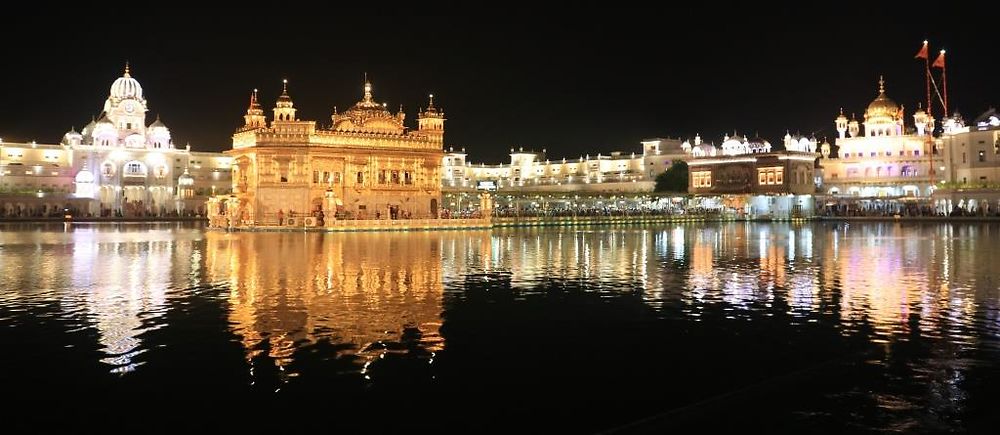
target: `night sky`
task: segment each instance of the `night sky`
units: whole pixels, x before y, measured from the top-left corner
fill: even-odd
[[[718,11],[691,9],[599,15],[603,9],[585,9],[583,17],[523,15],[482,19],[471,16],[381,16],[360,10],[331,15],[300,10],[294,18],[268,10],[256,16],[215,18],[201,15],[108,18],[108,22],[121,23],[121,30],[97,31],[78,22],[71,37],[39,36],[39,29],[56,29],[75,16],[72,11],[56,17],[22,17],[5,28],[5,65],[1,66],[0,139],[56,143],[72,125],[79,129],[99,112],[112,84],[129,61],[149,103],[148,123],[159,113],[179,147],[189,142],[194,150],[218,151],[230,148],[232,131],[242,123],[250,90],[257,87],[269,118],[284,77],[300,117],[329,125],[333,105],[345,110],[361,98],[364,72],[372,80],[376,101],[387,102],[393,112],[403,103],[409,128],[416,128],[416,113],[431,92],[446,112],[446,146],[465,147],[472,162],[507,162],[510,146],[547,150],[551,159],[618,150],[637,151],[642,138],[701,135],[720,144],[722,134],[733,131],[778,142],[786,130],[834,139],[833,120],[841,107],[859,117],[877,93],[878,74],[885,74],[888,96],[906,106],[908,124],[918,101],[925,101],[923,63],[913,58],[925,37],[931,41],[932,61],[940,48],[947,48],[950,103],[969,120],[1000,101],[1000,91],[993,59],[997,57],[995,22],[979,21],[974,10],[932,14],[940,24],[919,23],[901,7],[836,16],[828,10],[756,9]]]

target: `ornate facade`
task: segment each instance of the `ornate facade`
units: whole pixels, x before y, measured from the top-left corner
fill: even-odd
[[[606,155],[601,153],[582,155],[578,158],[549,160],[545,151],[539,152],[511,148],[510,163],[493,165],[469,163],[464,149],[459,151],[449,150],[444,157],[441,183],[446,192],[475,189],[482,182],[499,191],[532,193],[547,192],[648,192],[653,190],[656,176],[669,168],[673,160],[688,160],[691,156],[691,147],[679,139],[669,138],[655,138],[642,141],[642,153],[614,151]]]
[[[329,129],[317,128],[316,121],[300,120],[285,86],[273,110],[273,120],[268,124],[255,91],[251,95],[244,126],[233,135],[233,149],[227,152],[233,159],[233,198],[225,201],[227,215],[236,215],[240,225],[266,225],[287,224],[287,218],[324,216],[328,222],[338,218],[370,219],[424,218],[437,217],[441,193],[440,172],[443,153],[444,113],[433,105],[433,95],[428,107],[419,113],[417,131],[408,131],[404,124],[405,115],[402,110],[392,114],[383,103],[378,103],[373,99],[372,84],[366,80],[362,99],[347,111],[332,113],[332,125]]]
[[[56,210],[61,214],[64,208],[73,208],[81,215],[104,216],[162,216],[203,212],[204,197],[227,191],[229,186],[229,158],[220,153],[193,153],[189,147],[175,148],[170,130],[158,116],[149,126],[145,123],[148,104],[141,85],[131,74],[127,64],[123,75],[114,81],[99,117],[91,120],[79,133],[73,128],[63,135],[60,145],[48,145],[33,143],[0,143],[0,195],[8,197],[0,201],[0,216],[27,217],[47,215]]]
[[[821,147],[823,174],[823,192],[833,196],[866,197],[927,197],[933,192],[935,183],[942,179],[937,173],[943,161],[936,148],[932,136],[934,121],[920,108],[914,113],[915,132],[907,132],[903,107],[897,104],[886,95],[884,81],[879,79],[878,97],[865,109],[862,134],[858,121],[853,118],[849,121],[842,111],[835,121],[838,137],[835,143],[838,149],[835,155],[829,143],[824,143]]]
[[[783,151],[773,151],[770,142],[760,139],[742,139],[726,136],[720,148],[702,142],[697,137],[692,153],[698,157],[689,160],[689,193],[719,199],[720,203],[709,202],[714,206],[725,207],[740,214],[756,217],[806,217],[812,214],[814,209],[812,195],[815,191],[815,163],[818,157],[816,139],[795,137],[785,135]]]

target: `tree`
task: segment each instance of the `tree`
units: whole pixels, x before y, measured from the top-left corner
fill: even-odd
[[[656,181],[655,192],[669,192],[688,193],[689,175],[688,166],[686,162],[679,160],[674,160],[669,168],[657,176],[655,180]]]

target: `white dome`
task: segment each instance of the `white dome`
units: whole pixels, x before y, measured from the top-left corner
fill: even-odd
[[[138,81],[131,77],[128,67],[127,65],[123,76],[115,80],[111,87],[110,92],[112,98],[120,99],[129,98],[143,99],[142,88]]]
[[[76,183],[93,183],[95,179],[94,175],[87,169],[83,169],[76,175],[75,179]]]
[[[705,157],[714,156],[718,153],[716,149],[713,145],[707,143],[703,143],[696,146],[692,149],[692,153],[694,157]]]

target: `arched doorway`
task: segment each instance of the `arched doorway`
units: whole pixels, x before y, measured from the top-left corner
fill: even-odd
[[[435,199],[431,199],[430,204],[430,209],[431,217],[435,219],[438,215],[438,201],[435,197]]]

